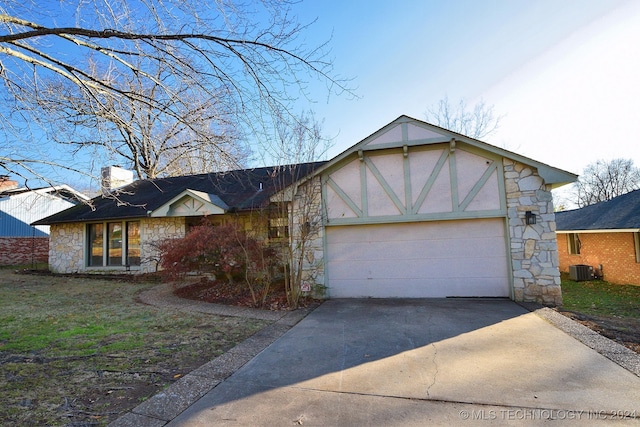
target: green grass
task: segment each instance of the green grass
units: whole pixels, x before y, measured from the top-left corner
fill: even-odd
[[[145,305],[137,301],[138,294],[158,283],[135,283],[119,280],[14,274],[14,269],[0,269],[0,417],[3,426],[42,425],[64,425],[90,423],[107,424],[123,412],[132,408],[142,399],[153,395],[176,378],[185,374],[244,340],[267,324],[262,321],[174,311]]]
[[[640,319],[640,286],[628,285],[619,285],[597,280],[576,282],[569,279],[563,275],[562,283],[563,303],[563,309],[591,315],[622,317]]]

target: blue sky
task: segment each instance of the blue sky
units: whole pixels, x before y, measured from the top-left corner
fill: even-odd
[[[318,43],[333,34],[330,44],[337,74],[353,77],[359,100],[343,96],[326,98],[325,92],[319,86],[316,103],[311,106],[319,118],[324,118],[324,131],[335,138],[329,157],[339,153],[403,114],[423,119],[428,108],[447,95],[453,101],[463,98],[471,105],[482,99],[504,117],[500,129],[485,141],[578,174],[586,165],[599,159],[630,158],[640,167],[640,47],[640,1],[538,0],[361,1],[306,0],[295,9],[303,22],[318,18],[307,35],[310,43]]]
[[[429,107],[446,97],[454,102],[463,98],[471,106],[482,99],[503,117],[499,131],[484,139],[490,143],[577,174],[587,165],[599,159],[630,158],[640,166],[640,0],[303,0],[292,9],[302,23],[313,23],[298,41],[312,48],[327,41],[337,75],[354,78],[351,83],[358,97],[327,95],[326,82],[312,82],[311,95],[317,102],[310,104],[300,101],[300,109],[312,109],[324,123],[324,132],[335,142],[327,157],[333,157],[403,114],[423,120]],[[83,186],[80,181],[66,179],[68,184]]]

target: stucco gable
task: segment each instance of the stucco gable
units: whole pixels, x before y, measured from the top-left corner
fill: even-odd
[[[425,146],[446,143],[450,143],[452,150],[456,149],[456,145],[461,143],[489,153],[513,160],[536,169],[546,185],[556,188],[576,181],[577,175],[492,145],[440,127],[403,115],[380,129],[332,159],[320,169],[316,173],[331,167],[356,153],[362,153],[368,151],[395,148],[407,149],[413,146]]]

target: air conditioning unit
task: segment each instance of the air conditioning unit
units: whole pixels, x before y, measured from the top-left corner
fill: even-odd
[[[593,277],[593,268],[588,265],[570,265],[569,268],[569,275],[571,280],[576,281],[582,281],[591,280]]]

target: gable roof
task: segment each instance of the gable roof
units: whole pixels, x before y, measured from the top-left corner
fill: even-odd
[[[193,175],[141,180],[115,190],[113,196],[99,196],[92,199],[89,203],[76,206],[33,223],[36,225],[132,218],[152,216],[157,210],[168,210],[170,204],[186,196],[193,197],[227,212],[242,212],[262,207],[269,203],[269,198],[276,192],[310,173],[326,162],[315,162],[295,165],[277,166]]]
[[[315,173],[317,173],[351,155],[360,151],[369,151],[393,148],[411,147],[412,146],[449,143],[455,148],[455,144],[459,142],[514,160],[537,169],[539,175],[544,179],[545,183],[555,188],[577,181],[577,175],[548,165],[543,163],[464,135],[402,114],[397,119],[383,127],[369,136],[332,159]]]
[[[216,195],[190,189],[187,189],[182,192],[153,211],[149,216],[156,217],[170,216],[174,213],[182,213],[184,216],[210,214],[222,214],[229,211],[229,206]],[[186,202],[183,204],[176,206],[179,202]]]
[[[90,200],[87,196],[65,185],[36,188],[10,188],[0,192],[0,236],[7,237],[17,237],[48,236],[49,228],[45,226],[31,227],[31,223],[66,209],[80,202]]]
[[[578,209],[556,213],[557,232],[610,230],[615,231],[640,231],[640,190],[635,190],[607,201],[601,202]]]
[[[79,200],[84,201],[88,201],[90,198],[83,194],[66,185],[34,188],[22,187],[9,189],[0,191],[0,198],[13,197],[28,194],[40,194],[44,195],[48,194],[67,200],[74,202]]]
[[[576,181],[576,175],[452,131],[403,115],[335,157],[329,161],[282,166],[275,166],[215,173],[182,176],[138,181],[116,190],[115,197],[96,197],[86,205],[80,205],[33,223],[37,225],[157,216],[162,216],[170,212],[173,205],[186,197],[202,202],[202,206],[192,206],[195,212],[222,212],[247,211],[266,205],[272,195],[301,179],[318,174],[355,153],[393,148],[449,143],[453,151],[457,143],[466,144],[519,162],[535,168],[546,183],[554,188]]]

